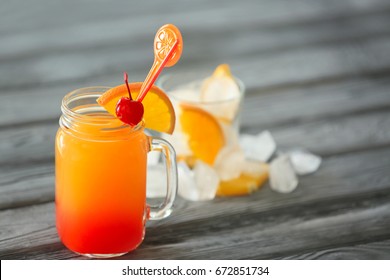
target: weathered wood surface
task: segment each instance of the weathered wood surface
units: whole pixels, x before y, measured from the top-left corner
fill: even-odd
[[[114,85],[120,83],[122,71],[127,70],[133,80],[143,80],[152,62],[152,38],[159,25],[170,22],[180,26],[185,42],[184,54],[178,65],[166,72],[211,69],[220,63],[230,63],[233,72],[247,85],[242,114],[242,132],[254,134],[266,129],[271,131],[281,149],[306,148],[322,156],[324,160],[320,170],[312,175],[301,177],[298,189],[290,194],[283,195],[271,191],[268,185],[249,197],[220,198],[210,202],[194,203],[178,199],[175,212],[166,220],[148,223],[146,239],[139,249],[121,258],[130,259],[390,259],[390,75],[390,3],[385,0],[352,0],[198,1],[151,1],[131,5],[128,1],[79,1],[73,0],[60,2],[7,0],[0,3],[0,259],[62,259],[81,258],[66,250],[57,237],[54,224],[54,158],[53,149],[62,96],[74,88],[93,85]]]

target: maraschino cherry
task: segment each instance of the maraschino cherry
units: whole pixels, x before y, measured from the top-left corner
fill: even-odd
[[[134,100],[132,98],[130,90],[128,83],[128,75],[125,71],[124,74],[124,78],[127,89],[129,94],[129,98],[127,97],[121,97],[116,106],[116,114],[119,119],[123,122],[132,126],[136,125],[142,120],[144,112],[144,108],[142,103],[140,101]]]

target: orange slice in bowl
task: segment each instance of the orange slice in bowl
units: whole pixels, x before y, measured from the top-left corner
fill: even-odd
[[[269,169],[268,165],[263,163],[257,162],[252,162],[248,161],[243,164],[242,169],[241,175],[237,178],[225,181],[221,181],[217,190],[217,196],[241,196],[250,194],[255,191],[259,189],[268,180],[269,174]]]
[[[259,183],[257,178],[245,174],[241,174],[240,177],[231,180],[225,181],[221,181],[217,190],[217,196],[239,196],[246,195],[250,194],[258,189],[258,187]]]
[[[206,111],[200,108],[186,104],[182,104],[180,107],[181,112],[180,115],[180,123],[182,131],[188,136],[188,144],[195,158],[199,159],[208,164],[212,165],[219,151],[225,144],[225,137],[222,129],[215,117]]]
[[[148,93],[143,100],[142,103],[144,107],[144,114],[143,119],[145,123],[145,127],[149,129],[165,133],[172,134],[175,126],[175,113],[171,102],[166,94],[161,89],[156,86],[152,86]],[[103,106],[109,113],[116,117],[116,105],[119,99],[123,97],[128,97],[127,85],[123,84],[110,89],[100,96],[97,101],[99,105]],[[133,100],[136,100],[143,82],[129,84],[129,85]]]

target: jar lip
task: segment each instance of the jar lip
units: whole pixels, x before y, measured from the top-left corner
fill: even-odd
[[[63,97],[61,105],[61,109],[63,113],[63,114],[67,115],[71,117],[80,118],[84,118],[87,120],[88,118],[93,119],[94,117],[92,116],[84,115],[77,112],[69,108],[68,104],[79,96],[79,97],[86,96],[91,96],[95,95],[97,99],[101,94],[110,89],[110,87],[104,86],[95,86],[91,87],[85,87],[76,89],[68,93]],[[96,104],[98,104],[97,101]]]
[[[100,126],[106,130],[110,130],[131,129],[131,131],[136,131],[141,129],[145,127],[144,119],[135,126],[131,126],[122,122],[117,118],[113,116],[109,113],[101,106],[97,103],[97,99],[105,92],[112,88],[105,86],[94,86],[90,87],[79,88],[74,90],[68,93],[63,97],[61,106],[61,110],[63,114],[60,120],[60,125],[64,123],[66,127],[69,127],[72,122],[82,123],[86,125]],[[101,118],[95,115],[84,114],[79,112],[70,106],[71,103],[88,99],[88,103],[89,107],[84,108],[85,111],[96,109],[94,110],[102,114]]]

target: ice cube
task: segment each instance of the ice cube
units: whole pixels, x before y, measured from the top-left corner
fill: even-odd
[[[178,172],[178,194],[185,199],[194,201],[198,200],[199,195],[198,194],[197,185],[196,187],[193,171],[190,170],[188,166],[185,162],[180,162],[177,164]]]
[[[181,130],[180,126],[176,125],[176,127],[175,131],[172,135],[166,134],[163,135],[164,139],[168,141],[174,148],[177,155],[180,156],[188,156],[192,154],[191,150],[188,144],[188,136],[184,133]]]
[[[232,100],[208,102],[201,101],[205,103],[200,103],[200,107],[211,114],[218,119],[219,119],[226,122],[227,120],[229,123],[233,122],[237,115],[239,110],[240,102],[240,100],[241,99],[237,98]]]
[[[306,151],[302,150],[293,150],[288,153],[290,157],[291,162],[295,171],[298,175],[304,175],[312,173],[318,170],[322,160],[321,157],[318,156]]]
[[[258,161],[267,162],[276,150],[276,145],[275,141],[270,132],[266,130],[262,132],[255,136],[246,134],[241,135],[239,140],[241,147],[245,152],[245,156],[249,159],[257,160]]]
[[[169,96],[171,96],[175,99],[173,100],[179,102],[181,101],[186,102],[184,101],[193,102],[200,102],[200,92],[199,88],[192,87],[189,85],[184,87],[183,87],[173,90],[169,93]]]
[[[204,80],[200,90],[200,98],[203,103],[203,108],[211,113],[215,116],[229,121],[233,121],[237,114],[239,109],[241,98],[241,93],[237,83],[233,77],[227,75],[217,76],[214,75]]]
[[[289,193],[295,190],[298,185],[298,179],[291,164],[290,159],[288,155],[283,154],[279,156],[272,161],[270,165],[270,187],[275,191],[282,193]]]
[[[201,98],[203,102],[218,102],[235,99],[239,99],[241,94],[237,83],[233,77],[227,76],[212,76],[209,78],[205,79],[201,87]]]
[[[211,166],[199,160],[195,164],[194,171],[194,175],[197,188],[199,196],[198,195],[198,200],[210,200],[214,199],[218,187],[220,182],[218,175],[214,169]]]
[[[245,156],[243,152],[239,146],[227,146],[222,148],[218,154],[214,163],[214,167],[219,177],[223,181],[227,181],[239,177],[241,173],[241,168],[245,161]]]
[[[245,160],[241,168],[241,172],[252,176],[259,176],[264,174],[265,173],[269,173],[269,165],[265,163],[251,160]]]
[[[187,165],[183,162],[178,163],[179,183],[179,195],[184,198],[188,200],[195,201],[201,201],[210,200],[214,199],[220,181],[218,175],[212,167],[201,161],[197,160],[194,167],[192,172]]]
[[[166,170],[163,164],[155,164],[151,165],[148,165],[147,178],[147,197],[150,198],[154,198],[165,197],[166,195]]]
[[[235,126],[230,123],[228,123],[220,122],[224,135],[227,147],[228,146],[234,146],[239,145],[239,139],[238,130]]]

